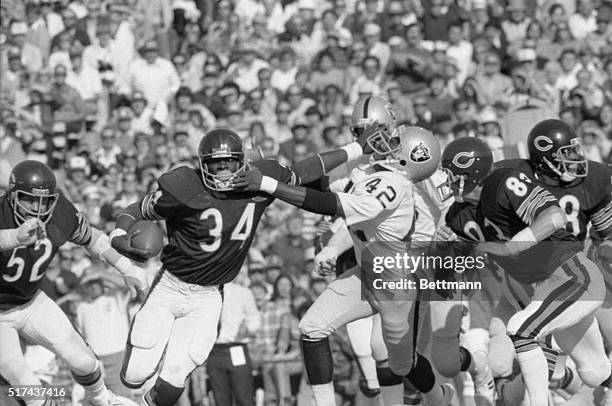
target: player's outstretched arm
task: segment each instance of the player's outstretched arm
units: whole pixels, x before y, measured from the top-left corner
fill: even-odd
[[[134,295],[136,290],[144,292],[148,289],[148,282],[143,270],[132,264],[127,258],[123,256],[112,247],[108,236],[101,231],[92,227],[91,232],[91,239],[86,248],[91,254],[99,257],[119,271],[123,276],[127,286]]]
[[[296,176],[296,180],[293,184],[300,185],[307,184],[316,181],[335,168],[347,162],[357,159],[365,153],[367,154],[372,152],[367,143],[367,139],[379,129],[380,124],[375,123],[365,128],[357,140],[337,150],[318,154],[305,158],[297,163],[291,168]]]
[[[27,220],[17,228],[11,229],[0,230],[0,250],[12,250],[15,248],[22,246],[27,246],[34,243],[41,238],[43,238],[45,233],[45,226],[40,219],[34,218]]]

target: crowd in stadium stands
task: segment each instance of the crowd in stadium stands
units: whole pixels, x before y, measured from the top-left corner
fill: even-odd
[[[612,164],[612,1],[608,0],[35,0],[1,0],[0,13],[0,191],[6,189],[11,168],[25,158],[46,161],[55,171],[62,189],[94,225],[110,232],[117,212],[156,187],[157,176],[178,165],[196,165],[197,143],[208,130],[223,125],[239,133],[249,151],[290,164],[312,153],[334,149],[353,140],[349,128],[352,105],[363,95],[381,95],[390,101],[400,123],[428,128],[444,145],[457,136],[481,137],[500,156],[520,156],[520,142],[527,134],[520,124],[541,116],[559,117],[576,128],[583,139],[590,159]],[[250,288],[261,324],[250,340],[252,370],[258,390],[257,403],[289,405],[307,395],[300,381],[301,368],[297,326],[299,315],[327,284],[313,269],[313,241],[325,220],[274,202],[275,209],[267,211],[239,283]],[[103,264],[88,257],[80,246],[63,249],[45,277],[45,291],[65,308],[104,364],[110,389],[119,394],[138,395],[122,386],[118,376],[131,315],[143,300],[131,298],[118,277],[114,279]],[[355,404],[359,375],[342,330],[334,338],[336,392],[343,405]],[[41,378],[50,383],[71,382],[61,363],[38,347],[28,347],[27,356]],[[192,375],[180,405],[204,405],[210,401],[204,367]],[[144,265],[152,280],[160,262],[154,259]]]

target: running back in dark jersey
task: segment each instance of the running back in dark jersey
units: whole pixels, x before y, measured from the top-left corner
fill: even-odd
[[[0,251],[0,310],[11,308],[26,303],[34,296],[38,289],[49,264],[61,245],[68,241],[81,245],[87,245],[91,238],[91,227],[86,220],[61,193],[51,218],[46,226],[46,238],[26,247],[19,247],[12,250]],[[14,219],[13,211],[5,194],[0,199],[0,229],[10,229],[18,227]]]
[[[596,162],[589,161],[588,177],[582,178],[577,178],[574,182],[566,183],[561,186],[553,186],[539,180],[529,162],[523,159],[502,160],[495,163],[496,167],[513,168],[523,173],[535,184],[544,188],[557,198],[560,206],[564,211],[568,220],[566,230],[582,241],[586,240],[588,223],[591,222],[595,231],[602,231],[612,226],[612,184],[611,179],[612,173],[606,165]]]
[[[234,279],[245,260],[260,219],[266,207],[275,199],[265,193],[211,192],[204,187],[199,170],[181,166],[163,175],[159,180],[159,190],[145,195],[141,202],[141,214],[146,219],[166,220],[169,243],[162,251],[161,258],[164,268],[186,282],[206,286],[226,283]],[[272,160],[263,160],[249,164],[259,169],[263,175],[273,177],[281,182],[290,183],[294,177],[293,171]]]
[[[558,204],[558,200],[550,193],[540,186],[533,183],[526,174],[515,169],[509,168],[500,168],[495,170],[485,179],[478,209],[484,217],[485,227],[490,227],[493,231],[491,236],[494,241],[507,241],[520,231],[529,226],[539,213],[550,207]],[[522,252],[516,257],[494,257],[504,270],[510,273],[513,278],[522,283],[533,283],[543,280],[559,266],[582,249],[583,245],[575,236],[565,230],[558,230],[545,240]]]

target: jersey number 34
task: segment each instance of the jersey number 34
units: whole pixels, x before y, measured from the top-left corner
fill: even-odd
[[[209,236],[215,239],[211,242],[200,242],[201,249],[206,252],[214,252],[220,247],[223,227],[223,218],[221,212],[215,208],[208,208],[201,213],[199,217],[201,221],[208,221],[212,220],[214,224],[209,230]],[[255,203],[248,203],[239,219],[230,236],[230,240],[245,242],[251,233],[253,224],[255,208]]]

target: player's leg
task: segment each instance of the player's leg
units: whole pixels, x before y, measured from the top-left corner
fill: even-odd
[[[371,306],[365,301],[361,301],[361,284],[358,267],[354,267],[329,284],[327,288],[308,310],[299,323],[299,328],[302,335],[301,342],[305,367],[309,382],[312,388],[317,406],[326,406],[334,404],[334,392],[332,380],[333,368],[332,358],[328,338],[338,327],[358,319],[371,316],[374,312]]]
[[[100,364],[92,350],[74,328],[63,311],[42,291],[37,294],[28,307],[27,316],[19,328],[20,334],[32,342],[43,346],[64,360],[70,369],[76,382],[83,386],[87,394],[88,401],[93,405],[106,406],[111,398],[111,395],[104,384]]]
[[[127,342],[120,376],[124,385],[133,389],[140,388],[156,372],[174,324],[173,306],[181,300],[182,296],[178,291],[178,281],[165,272],[155,280],[148,296],[143,305],[136,314],[132,322]]]
[[[158,378],[154,386],[148,394],[156,406],[173,406],[183,392],[186,379],[193,370],[205,362],[217,337],[217,329],[222,307],[222,295],[218,287],[205,287],[187,284],[185,303],[186,311],[176,318],[168,342],[163,364]]]
[[[558,330],[564,330],[578,323],[583,319],[588,318],[598,309],[602,302],[604,294],[602,276],[595,265],[580,253],[567,261],[558,268],[544,281],[537,284],[533,299],[530,304],[511,318],[508,324],[508,333],[513,342],[525,381],[529,397],[533,406],[545,405],[547,401],[548,378],[546,357],[536,340]]]
[[[371,339],[373,323],[372,316],[351,322],[346,324],[348,338],[352,349],[356,357],[358,366],[362,376],[360,380],[360,387],[365,396],[370,397],[376,396],[380,391],[380,386],[376,374],[376,362],[372,355]]]

